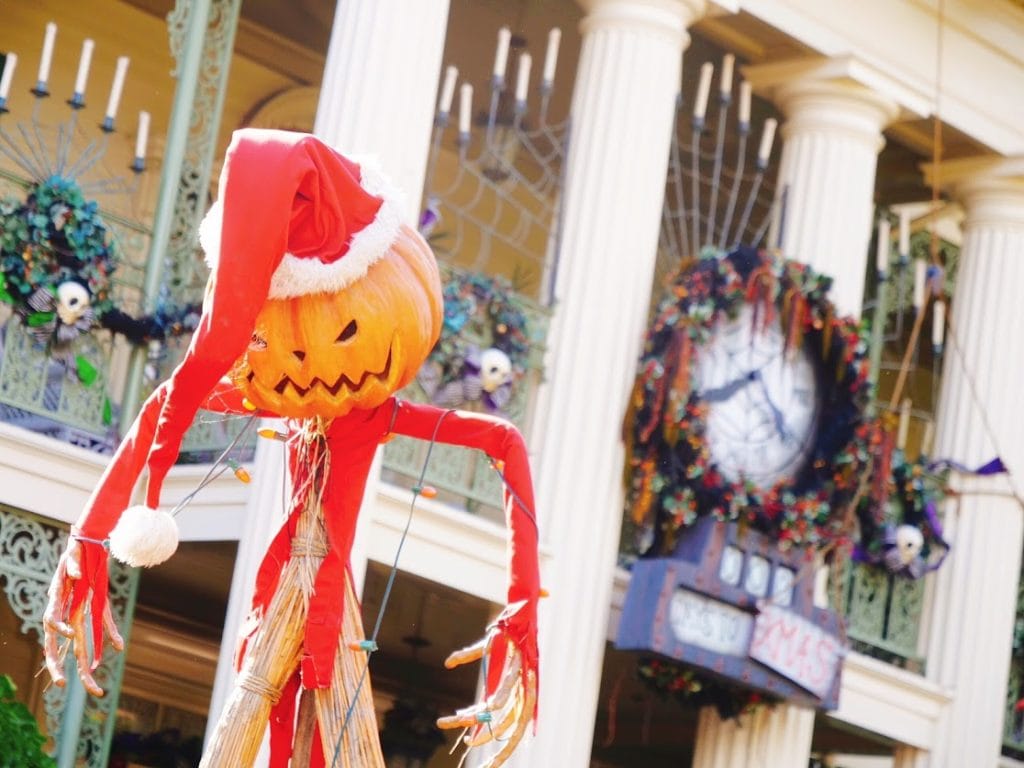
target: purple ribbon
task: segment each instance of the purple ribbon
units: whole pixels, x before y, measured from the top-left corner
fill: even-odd
[[[1007,470],[1001,458],[997,456],[989,461],[974,469],[972,469],[961,463],[946,459],[939,460],[929,463],[927,467],[929,471],[934,472],[949,469],[965,474],[979,476],[988,476],[1005,473]]]

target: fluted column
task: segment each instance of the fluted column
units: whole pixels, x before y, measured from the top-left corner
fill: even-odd
[[[941,395],[937,414],[936,455],[976,466],[998,453],[1017,479],[1024,476],[1024,420],[1020,392],[1024,376],[1024,319],[1020,296],[1024,282],[1024,162],[1024,158],[955,162],[942,166],[942,179],[965,208],[964,236],[950,318],[955,337],[947,340]],[[928,661],[928,675],[954,694],[933,753],[932,768],[996,765],[999,754],[1024,531],[1024,515],[1018,503],[1004,494],[1009,490],[1005,477],[986,479],[953,479],[962,496],[946,510],[946,527],[953,547],[946,565],[939,571]]]
[[[769,96],[786,116],[780,132],[784,140],[777,189],[786,194],[779,226],[773,231],[771,241],[778,241],[784,255],[809,264],[835,279],[831,298],[843,314],[860,316],[872,220],[875,175],[878,154],[884,144],[881,131],[898,113],[898,103],[891,97],[857,81],[857,68],[849,60],[817,60],[750,68],[744,72],[758,91]]]
[[[781,705],[775,709],[759,711],[736,720],[723,721],[712,707],[705,707],[699,712],[693,768],[743,768],[760,765],[776,768],[806,768],[810,754],[814,717],[814,711],[807,709]]]
[[[272,538],[284,520],[284,443],[261,438],[258,443],[251,473],[253,479],[245,510],[245,523],[238,545],[210,705],[206,734],[207,739],[213,734],[221,711],[234,684],[236,673],[234,662],[241,628],[250,610],[256,575],[264,553]],[[281,423],[267,419],[261,426],[281,429]]]
[[[556,286],[557,299],[546,368],[548,380],[534,434],[538,472],[538,506],[543,541],[554,554],[543,580],[552,598],[542,601],[541,638],[540,727],[535,741],[521,749],[514,762],[519,767],[585,768],[589,761],[622,513],[622,464],[621,423],[638,357],[650,294],[682,53],[689,40],[686,28],[704,9],[704,0],[580,0],[587,13],[581,25],[583,39],[572,105],[572,134],[564,196],[563,228]]]
[[[338,0],[315,123],[314,132],[346,154],[375,155],[382,169],[408,196],[409,213],[417,213],[421,197],[448,18],[449,0]]]

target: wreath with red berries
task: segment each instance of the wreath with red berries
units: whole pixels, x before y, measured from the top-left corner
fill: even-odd
[[[871,427],[865,416],[870,387],[866,340],[854,320],[838,317],[828,297],[831,279],[798,262],[777,258],[767,252],[741,247],[729,254],[709,249],[682,267],[672,281],[648,331],[625,423],[627,520],[637,555],[659,556],[671,553],[681,532],[702,516],[748,525],[776,537],[781,547],[822,545],[843,535],[844,511],[854,497],[870,452]],[[764,489],[745,479],[734,483],[723,476],[712,459],[705,438],[708,408],[691,373],[717,322],[738,317],[743,306],[753,306],[754,323],[780,322],[788,346],[803,347],[817,364],[822,390],[817,432],[807,461],[795,476]]]

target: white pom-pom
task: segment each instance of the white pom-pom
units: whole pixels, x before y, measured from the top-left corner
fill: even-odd
[[[177,525],[173,517],[165,511],[157,510],[141,505],[135,505],[126,510],[109,536],[111,554],[118,560],[131,567],[150,567],[160,564],[173,555],[177,548],[179,539]]]

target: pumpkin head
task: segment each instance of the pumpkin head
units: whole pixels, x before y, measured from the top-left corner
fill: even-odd
[[[258,315],[250,347],[231,370],[232,380],[245,397],[257,407],[289,418],[342,417],[354,408],[374,408],[412,380],[439,336],[443,309],[437,265],[424,239],[412,229],[404,226],[386,254],[370,266],[366,274],[338,292],[309,294],[292,298],[268,300]]]

